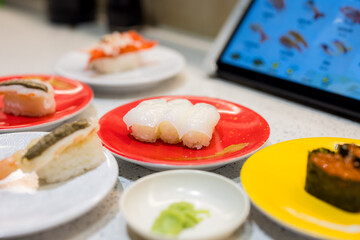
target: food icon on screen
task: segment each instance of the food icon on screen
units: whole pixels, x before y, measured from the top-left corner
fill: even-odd
[[[330,81],[329,77],[325,76],[324,78],[323,76],[322,83],[323,86],[328,86],[329,85],[331,81]]]
[[[347,44],[342,41],[338,40],[334,40],[331,44],[328,44],[324,43],[320,45],[323,50],[326,54],[330,56],[343,55],[348,53],[352,48]]]
[[[241,58],[241,54],[239,53],[232,53],[231,56],[232,59],[237,60]]]
[[[286,34],[282,36],[281,36],[279,40],[281,44],[287,48],[291,49],[294,48],[298,50],[300,52],[302,52],[302,47],[308,48],[308,45],[306,41],[303,36],[299,33],[292,30]]]
[[[304,47],[308,48],[308,44],[307,43],[303,37],[302,35],[297,32],[291,30],[288,34],[293,37],[296,41],[301,43],[305,46]]]
[[[344,15],[346,18],[352,21],[352,23],[359,23],[360,25],[360,10],[358,9],[356,9],[350,6],[345,6],[347,7],[342,7],[340,10]]]
[[[280,11],[284,9],[285,7],[285,0],[269,0],[269,1],[274,8],[278,11]]]
[[[314,20],[316,20],[321,17],[324,17],[325,16],[324,13],[320,12],[318,8],[316,6],[314,1],[312,0],[310,0],[306,2],[306,6],[307,6],[313,11],[314,15]]]
[[[250,29],[254,32],[259,34],[260,36],[260,42],[263,42],[267,40],[268,38],[268,37],[265,33],[261,25],[261,24],[256,23],[252,23],[250,26]]]
[[[257,58],[253,60],[253,64],[256,66],[263,66],[264,65],[264,61],[262,59],[258,58]]]
[[[293,41],[293,39],[289,38],[289,37],[285,35],[283,36],[279,39],[279,40],[282,45],[286,47],[291,49],[292,48],[296,48],[300,53],[302,50],[297,42]]]
[[[345,43],[341,41],[337,40],[335,40],[334,43],[335,46],[339,52],[345,54],[351,50],[351,47],[345,45]]]
[[[292,75],[297,72],[298,72],[299,68],[299,66],[295,64],[290,64],[292,65],[289,65],[285,71],[285,72],[288,76]]]
[[[322,44],[320,45],[323,50],[327,55],[331,56],[335,55],[334,52],[334,50],[327,44]]]
[[[274,62],[272,65],[272,69],[274,69],[274,70],[278,68],[279,67],[279,63],[278,62]]]

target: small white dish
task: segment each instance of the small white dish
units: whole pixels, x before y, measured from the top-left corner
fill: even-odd
[[[176,202],[185,201],[194,205],[195,209],[204,209],[209,211],[210,217],[204,217],[202,221],[192,228],[184,229],[176,238],[180,240],[220,239],[224,239],[232,234],[246,219],[249,213],[250,207],[249,200],[244,190],[231,180],[217,174],[198,170],[170,170],[163,172],[157,173],[141,178],[123,192],[120,204],[121,210],[129,226],[143,237],[151,239],[175,239],[156,234],[151,231],[152,226],[155,220],[163,210],[167,209],[169,205]]]
[[[31,174],[25,174],[19,170],[13,173],[7,178],[1,181],[0,194],[0,238],[15,237],[38,232],[53,227],[57,226],[76,218],[93,208],[111,191],[118,177],[118,169],[117,162],[109,151],[105,150],[106,160],[97,168],[62,183],[45,185],[37,189],[28,183],[14,184],[16,179],[24,179],[24,177],[31,177]],[[4,134],[0,135],[0,160],[12,154],[17,150],[25,148],[30,141],[45,134],[44,132],[31,132],[25,133],[20,133]],[[11,177],[13,182],[11,186],[4,187],[4,181],[8,181]]]
[[[60,75],[75,79],[89,85],[96,90],[103,91],[118,91],[122,92],[127,91],[132,91],[143,90],[151,87],[178,74],[185,67],[185,61],[183,56],[179,53],[169,48],[157,46],[155,48],[141,52],[142,66],[132,70],[109,74],[99,74],[92,70],[87,69],[89,54],[83,51],[77,51],[69,52],[59,59],[55,66],[55,72]]]

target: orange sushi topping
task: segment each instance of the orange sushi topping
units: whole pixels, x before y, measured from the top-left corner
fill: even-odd
[[[111,57],[116,57],[122,54],[134,52],[145,49],[153,48],[157,43],[156,41],[147,40],[135,31],[129,31],[123,33],[115,32],[111,34],[108,34],[103,37],[101,41],[88,51],[90,55],[89,63],[95,60],[100,58]]]
[[[353,143],[350,147],[351,154],[344,156],[338,153],[333,154],[329,153],[317,153],[311,155],[310,160],[313,162],[324,171],[331,175],[339,177],[343,179],[351,180],[356,181],[360,181],[360,171],[359,167],[354,167],[354,158],[360,158],[360,148],[356,147]]]

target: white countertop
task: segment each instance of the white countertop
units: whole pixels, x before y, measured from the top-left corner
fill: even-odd
[[[149,28],[144,30],[144,34],[150,38],[158,39],[160,44],[175,49],[184,55],[187,61],[187,66],[181,74],[151,89],[142,92],[110,94],[95,92],[95,97],[90,105],[82,115],[95,115],[99,118],[108,111],[125,103],[141,98],[162,95],[198,95],[219,98],[238,103],[254,110],[264,117],[270,125],[271,133],[269,141],[272,144],[292,139],[311,137],[333,137],[360,138],[360,124],[344,118],[330,114],[227,81],[207,77],[201,69],[201,65],[206,53],[210,48],[211,42],[194,37],[181,35],[173,31]],[[0,8],[0,76],[32,73],[53,74],[53,67],[58,58],[67,52],[88,46],[95,42],[100,36],[106,32],[106,28],[100,24],[83,24],[74,28],[49,24],[43,16],[4,6]],[[153,173],[153,171],[119,159],[119,180],[115,188],[97,207],[78,219],[54,229],[18,239],[93,239],[141,239],[134,233],[128,229],[119,209],[119,199],[124,188],[141,177]],[[252,206],[251,213],[244,226],[239,229],[230,239],[305,239],[305,237],[285,229],[268,218]],[[212,171],[229,178],[240,184],[239,175],[243,162],[237,162]]]

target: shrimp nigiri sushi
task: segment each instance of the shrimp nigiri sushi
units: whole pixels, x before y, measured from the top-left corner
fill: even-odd
[[[127,126],[129,130],[131,126],[131,135],[136,139],[143,142],[148,142],[152,143],[157,140],[159,136],[159,132],[157,126],[159,121],[162,116],[167,110],[168,107],[165,99],[155,99],[151,100],[147,100],[142,102],[134,108],[129,111],[123,118],[123,120]]]
[[[26,173],[35,171],[39,178],[45,182],[49,183],[60,182],[79,175],[98,166],[104,161],[105,157],[103,153],[101,141],[97,135],[98,125],[95,120],[88,121],[85,118],[74,122],[64,124],[39,139],[35,139],[23,150],[18,151],[11,156],[0,161],[0,180],[6,177],[11,173],[19,168]]]
[[[164,99],[153,99],[144,101],[130,111],[122,118],[129,130],[131,127],[131,133],[138,141],[147,142],[154,142],[159,138],[164,142],[170,144],[175,144],[182,142],[186,147],[198,149],[209,145],[212,138],[213,132],[220,118],[220,115],[215,107],[209,104],[203,103],[198,103],[194,105],[189,101],[185,99],[176,99],[168,102]]]
[[[141,62],[141,58],[139,54],[142,50],[149,49],[155,46],[157,42],[144,39],[141,35],[134,31],[123,32],[125,33],[114,32],[114,33],[105,35],[99,43],[98,43],[88,51],[90,56],[88,64],[89,68],[94,70],[100,73],[111,73],[123,71],[132,69],[140,66]]]
[[[13,115],[18,116],[39,117],[54,113],[56,106],[54,95],[54,91],[52,87],[49,83],[42,81],[38,79],[17,79],[13,80],[5,81],[0,83],[0,94],[4,95],[3,100],[4,105],[3,110],[4,113]]]

